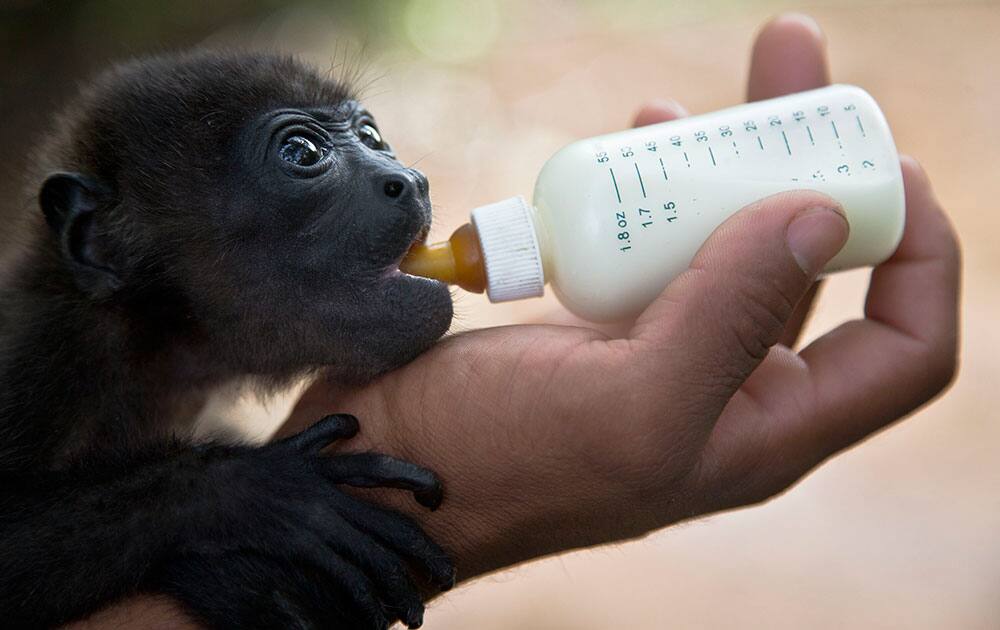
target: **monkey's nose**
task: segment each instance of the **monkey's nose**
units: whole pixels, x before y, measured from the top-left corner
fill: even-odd
[[[383,177],[380,183],[381,192],[387,197],[394,200],[401,201],[418,198],[423,194],[421,185],[413,175],[409,173],[393,173],[393,174]]]
[[[405,184],[398,179],[393,178],[386,181],[383,187],[383,191],[385,195],[391,198],[396,198],[400,197],[405,189]]]

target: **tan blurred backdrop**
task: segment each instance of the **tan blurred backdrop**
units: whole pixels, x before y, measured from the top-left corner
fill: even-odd
[[[1000,290],[1000,218],[996,202],[1000,197],[1000,4],[955,2],[823,2],[801,5],[784,2],[478,2],[411,0],[367,4],[373,19],[353,20],[321,3],[280,7],[216,30],[206,41],[280,48],[299,53],[323,67],[363,59],[366,101],[404,163],[415,163],[429,175],[436,210],[434,236],[444,236],[466,219],[470,207],[515,194],[530,194],[536,172],[551,153],[571,139],[624,128],[642,101],[662,97],[678,98],[694,113],[716,109],[742,100],[750,44],[759,25],[780,10],[801,10],[816,18],[828,34],[833,80],[867,87],[884,108],[901,151],[917,156],[925,165],[961,236],[965,254],[964,331],[961,374],[944,398],[823,467],[791,491],[766,505],[669,529],[641,541],[541,561],[477,581],[435,602],[425,625],[432,630],[522,628],[1000,628],[1000,395]],[[552,298],[499,306],[468,294],[458,296],[456,330],[545,318],[560,309]],[[850,272],[829,281],[807,335],[814,336],[860,313],[867,272]],[[266,405],[221,402],[207,413],[207,424],[235,418],[252,420],[250,433],[263,437],[287,409],[287,396]]]

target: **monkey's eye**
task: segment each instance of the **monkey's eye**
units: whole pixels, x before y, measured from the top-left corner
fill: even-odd
[[[363,124],[358,129],[358,134],[362,143],[375,150],[381,150],[385,148],[384,142],[378,130],[372,124]]]
[[[317,147],[312,141],[305,137],[298,135],[294,135],[285,139],[279,150],[279,155],[282,160],[300,166],[311,166],[317,164],[325,155],[325,151]]]

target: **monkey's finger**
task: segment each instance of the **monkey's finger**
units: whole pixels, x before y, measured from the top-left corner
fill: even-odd
[[[406,516],[396,512],[376,507],[351,497],[345,497],[348,503],[341,512],[341,516],[359,530],[368,534],[388,548],[402,556],[429,578],[431,582],[443,591],[449,590],[455,584],[455,569],[447,555],[413,520]]]
[[[325,417],[300,433],[283,439],[273,445],[279,448],[287,448],[300,452],[318,452],[333,442],[342,439],[347,439],[355,436],[359,430],[359,423],[355,416],[348,414],[333,414]]]
[[[639,111],[634,118],[633,127],[638,127],[665,122],[688,116],[689,113],[679,102],[672,100],[655,100],[644,105]]]
[[[376,453],[362,453],[328,458],[323,464],[322,469],[325,476],[334,482],[357,487],[389,487],[411,491],[418,503],[433,510],[439,507],[443,498],[443,489],[441,483],[431,471],[411,463],[387,455]]]
[[[418,590],[409,577],[404,557],[378,543],[370,536],[340,518],[328,519],[322,523],[322,536],[330,548],[338,555],[346,559],[365,573],[378,590],[379,599],[392,614],[399,617],[409,628],[416,628],[422,625],[424,610],[423,601]]]
[[[292,543],[293,548],[291,560],[313,566],[321,571],[333,580],[333,584],[347,596],[349,603],[359,614],[366,623],[365,627],[381,630],[388,627],[390,622],[376,596],[376,587],[364,572],[340,556],[334,553],[321,540],[316,539],[314,544],[310,536],[298,544]]]

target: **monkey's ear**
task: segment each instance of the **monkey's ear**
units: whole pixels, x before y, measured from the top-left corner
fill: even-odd
[[[101,243],[95,220],[95,212],[99,206],[103,188],[95,181],[79,173],[53,173],[43,182],[39,195],[39,203],[49,226],[59,240],[62,253],[71,264],[78,286],[94,297],[107,297],[122,287],[118,271],[106,254],[108,249],[105,243]]]

